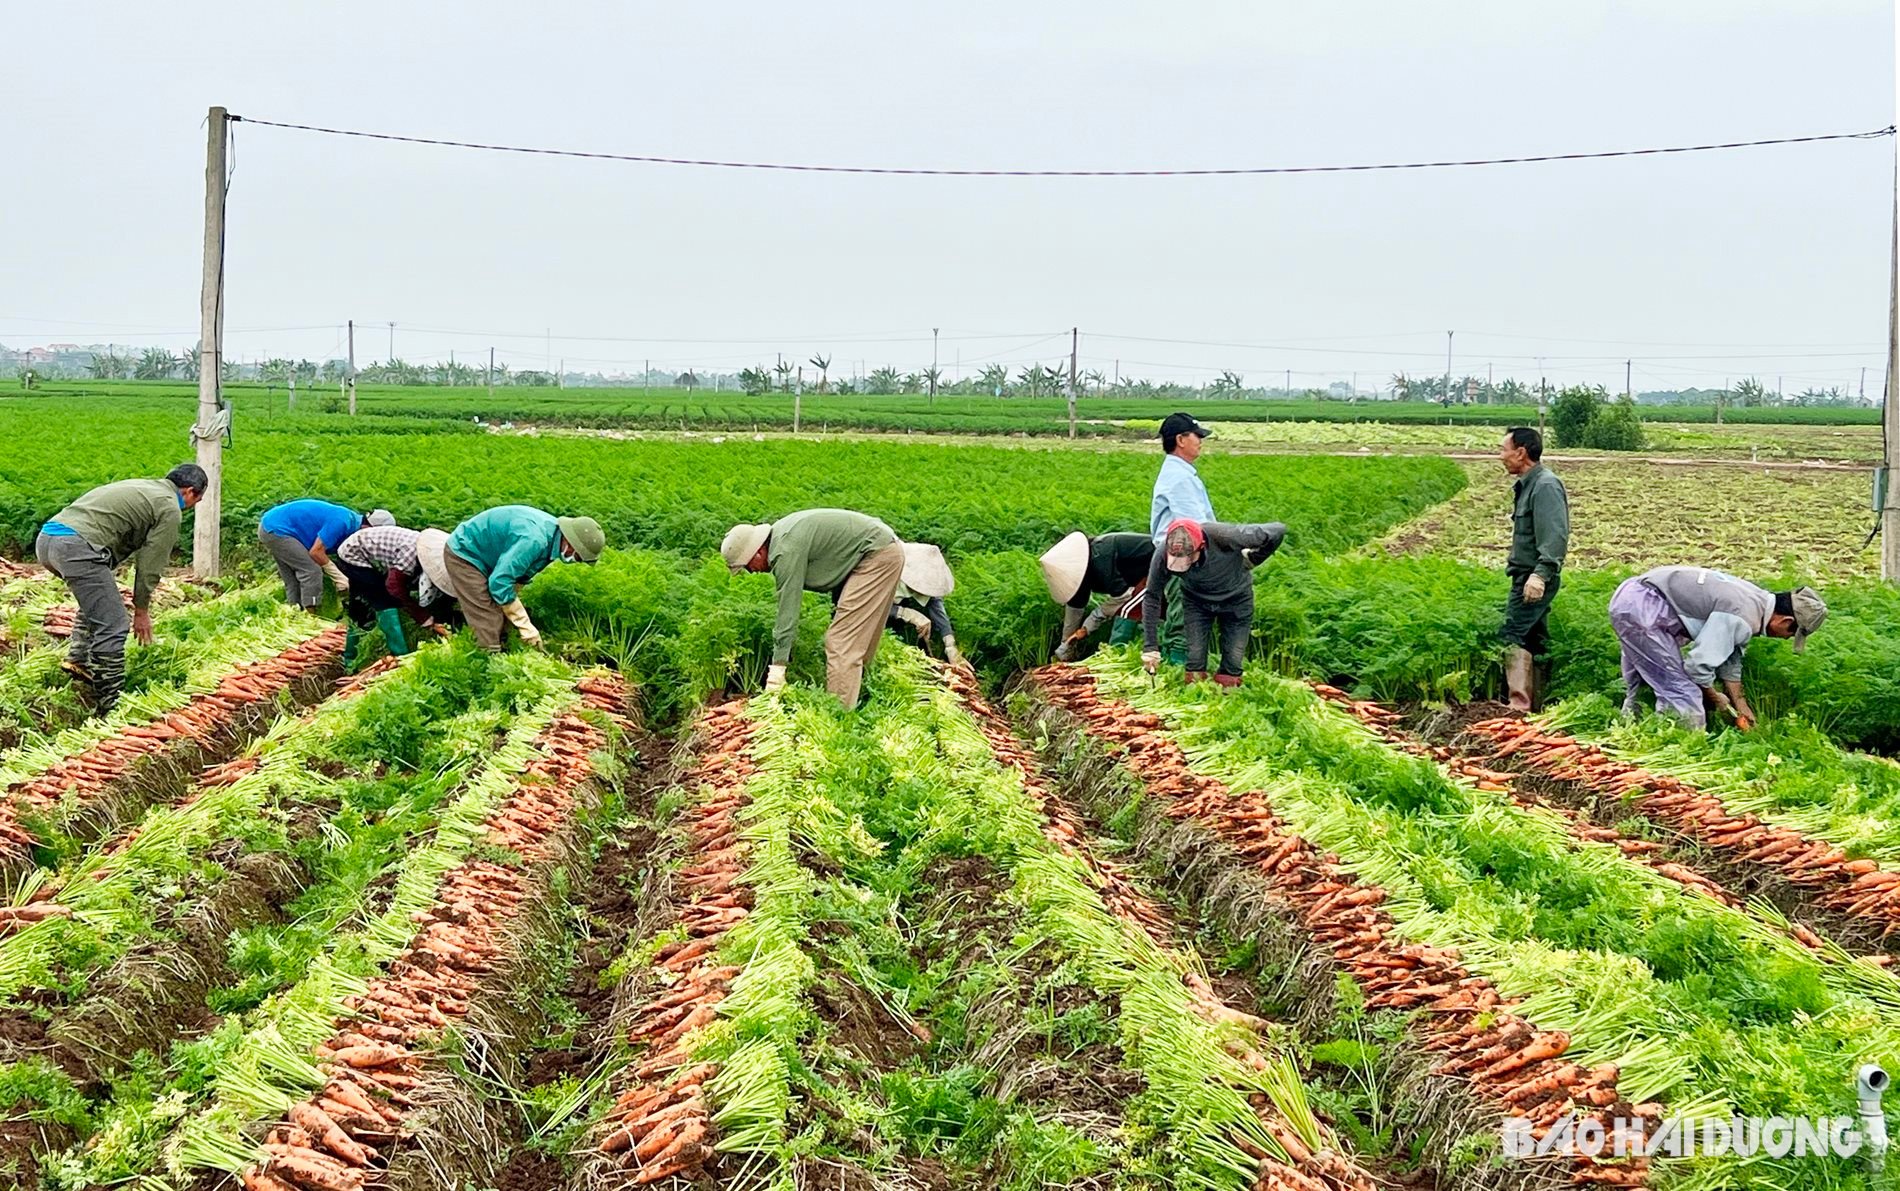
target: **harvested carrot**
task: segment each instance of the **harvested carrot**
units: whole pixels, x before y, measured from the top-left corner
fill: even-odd
[[[366,1166],[374,1156],[374,1152],[354,1141],[326,1112],[312,1104],[302,1103],[293,1106],[289,1113],[290,1122],[304,1129],[317,1139],[325,1149],[355,1166]]]
[[[1496,1061],[1481,1071],[1477,1078],[1483,1082],[1491,1081],[1536,1062],[1561,1056],[1569,1047],[1569,1035],[1561,1031],[1554,1031],[1538,1036],[1520,1050]]]
[[[362,1045],[345,1046],[332,1052],[332,1057],[337,1061],[358,1069],[374,1068],[396,1063],[410,1057],[412,1053],[404,1048],[386,1044],[373,1043]]]
[[[266,1171],[312,1191],[361,1191],[365,1184],[365,1176],[362,1170],[344,1168],[312,1150],[273,1153]]]

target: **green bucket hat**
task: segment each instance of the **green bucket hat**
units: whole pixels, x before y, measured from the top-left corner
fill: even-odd
[[[592,564],[597,561],[605,545],[604,533],[599,525],[592,517],[557,517],[557,522],[562,536],[582,563]]]

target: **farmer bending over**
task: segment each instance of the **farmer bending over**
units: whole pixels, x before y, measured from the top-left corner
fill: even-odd
[[[365,516],[343,505],[315,499],[299,499],[270,508],[259,521],[258,544],[273,558],[285,590],[286,603],[314,612],[322,600],[323,577],[328,574],[340,597],[349,591],[348,579],[331,557],[348,537],[364,527],[394,525],[394,518],[387,510],[377,509]]]
[[[1237,525],[1180,519],[1167,526],[1162,548],[1153,555],[1143,603],[1144,650],[1142,664],[1151,675],[1160,666],[1159,632],[1164,610],[1165,580],[1170,574],[1179,577],[1186,646],[1186,678],[1189,683],[1206,679],[1210,637],[1218,623],[1221,655],[1216,682],[1225,689],[1240,686],[1255,606],[1251,571],[1275,552],[1285,537],[1286,527],[1281,522]]]
[[[197,506],[209,480],[197,464],[180,464],[161,479],[124,480],[92,489],[45,522],[36,540],[36,559],[70,588],[79,608],[62,668],[93,689],[96,711],[104,715],[116,705],[124,686],[127,629],[144,645],[153,642],[150,602],[179,535],[183,512]],[[130,622],[114,572],[128,557],[136,560]]]
[[[1069,534],[1038,559],[1050,596],[1064,606],[1064,620],[1055,659],[1073,662],[1101,626],[1112,621],[1109,640],[1112,645],[1132,640],[1156,545],[1151,535],[1139,533],[1110,533],[1091,538],[1078,531]],[[1091,613],[1088,609],[1089,600],[1098,594],[1106,597]]]
[[[449,611],[449,597],[437,589],[422,566],[418,552],[419,532],[397,525],[367,527],[347,537],[335,556],[348,581],[346,611],[349,621],[344,653],[344,670],[354,672],[361,634],[373,626],[380,627],[390,654],[399,656],[411,652],[401,626],[401,611],[408,611],[419,627],[445,637],[450,630],[437,619]]]
[[[450,536],[442,560],[461,610],[482,649],[500,653],[507,625],[513,623],[525,644],[539,648],[542,637],[519,599],[518,589],[553,561],[596,562],[604,546],[604,533],[591,517],[557,517],[527,505],[508,505],[490,508],[462,522]]]
[[[780,691],[798,632],[802,592],[835,593],[835,613],[824,638],[828,690],[849,709],[858,705],[864,668],[874,654],[904,571],[905,554],[893,531],[880,520],[858,512],[836,509],[812,509],[791,514],[772,524],[735,525],[722,540],[721,553],[731,571],[770,572],[774,577],[778,607],[772,659],[765,684],[767,692]]]
[[[1795,651],[1802,651],[1807,636],[1821,625],[1828,612],[1821,598],[1809,587],[1775,593],[1719,571],[1682,565],[1659,567],[1621,583],[1609,604],[1609,618],[1620,643],[1622,671],[1627,690],[1623,712],[1635,716],[1642,687],[1653,689],[1658,710],[1674,715],[1695,728],[1706,728],[1706,705],[1731,715],[1742,730],[1751,729],[1757,718],[1745,695],[1742,682],[1743,651],[1757,634],[1792,639]]]
[[[954,577],[938,546],[921,543],[902,543],[905,560],[899,584],[886,624],[895,631],[906,625],[916,632],[918,647],[927,653],[933,634],[941,644],[945,658],[951,665],[960,666],[964,664],[943,599],[954,590]]]

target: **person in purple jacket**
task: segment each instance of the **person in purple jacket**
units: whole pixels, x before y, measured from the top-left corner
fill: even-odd
[[[348,580],[330,557],[351,534],[364,527],[394,525],[394,515],[380,508],[365,516],[345,506],[315,499],[301,499],[274,506],[261,517],[258,534],[259,544],[275,561],[288,603],[313,612],[323,600],[323,576],[327,573],[340,595],[348,592]]]

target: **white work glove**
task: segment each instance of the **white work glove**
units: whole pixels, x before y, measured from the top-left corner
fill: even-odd
[[[769,694],[778,692],[784,688],[786,680],[786,666],[782,664],[771,664],[768,668],[764,686],[765,692]]]
[[[1161,659],[1161,654],[1157,651],[1144,651],[1141,655],[1141,663],[1144,670],[1151,675],[1157,673]]]
[[[943,639],[945,658],[951,665],[960,667],[966,664],[954,637],[947,634]]]
[[[928,642],[932,631],[931,624],[927,616],[917,610],[906,607],[898,607],[893,614],[897,620],[912,627],[918,633],[920,642]]]
[[[339,594],[347,594],[350,588],[347,578],[334,561],[326,561],[321,568],[330,579]]]
[[[1533,573],[1525,582],[1523,590],[1523,600],[1528,603],[1536,603],[1541,601],[1546,593],[1546,580],[1539,574]]]
[[[510,622],[518,629],[523,643],[536,648],[543,646],[541,636],[521,601],[517,599],[502,606],[501,610]]]

